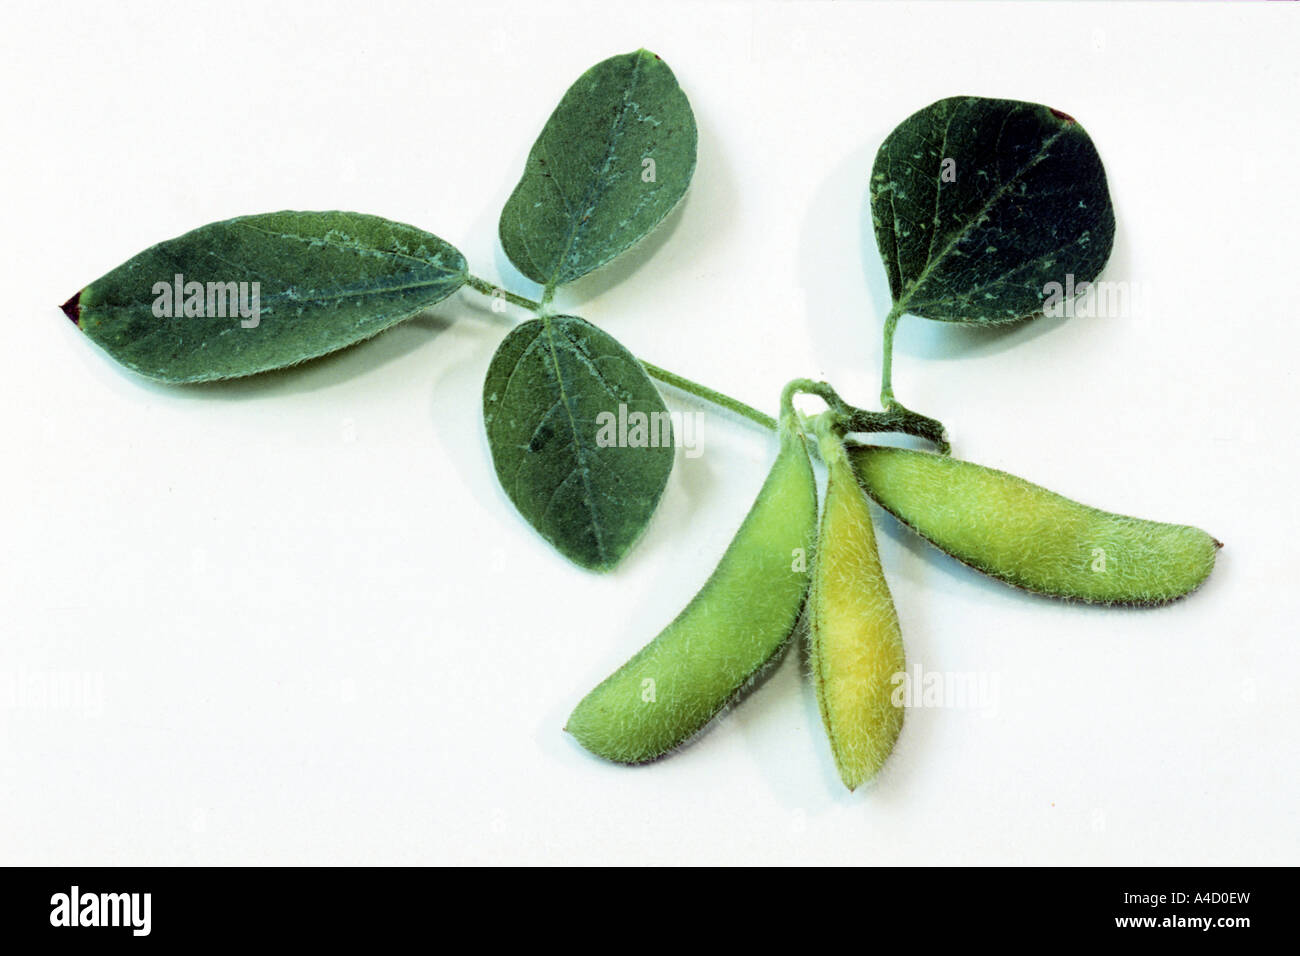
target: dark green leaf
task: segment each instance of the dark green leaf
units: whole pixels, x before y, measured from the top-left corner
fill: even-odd
[[[877,155],[871,177],[871,206],[876,237],[898,311],[940,320],[993,325],[1029,317],[1041,312],[1049,283],[1090,282],[1099,274],[1112,249],[1115,223],[1103,166],[1090,137],[1073,118],[1039,104],[974,97],[954,97],[937,102],[906,119],[885,140]]]
[[[432,234],[374,216],[353,213],[288,211],[219,221],[149,248],[80,291],[63,308],[82,330],[119,362],[149,378],[178,384],[245,376],[294,364],[355,344],[421,312],[455,292],[468,278],[464,259],[457,250]],[[183,276],[180,297],[174,292],[178,276]]]
[[[609,335],[578,317],[558,316],[530,320],[516,327],[501,343],[490,365],[484,387],[484,419],[499,482],[524,517],[562,553],[583,567],[604,571],[618,562],[645,528],[660,498],[674,459],[672,430],[662,399],[637,359]]]
[[[667,64],[647,50],[606,59],[588,70],[565,94],[529,153],[524,174],[503,209],[498,232],[506,254],[525,276],[549,288],[566,283],[610,261],[649,233],[685,194],[695,167],[697,130],[690,105]]]

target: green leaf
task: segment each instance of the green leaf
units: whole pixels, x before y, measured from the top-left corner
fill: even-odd
[[[605,570],[616,564],[641,534],[662,495],[674,458],[671,422],[658,392],[637,359],[609,335],[576,316],[556,316],[530,320],[514,328],[502,342],[490,364],[484,386],[484,420],[496,471],[502,486],[523,516],[564,555],[585,568]]]
[[[84,332],[116,360],[146,377],[171,383],[188,383],[245,376],[302,362],[357,343],[423,311],[456,291],[468,278],[462,254],[432,234],[375,216],[352,213],[286,211],[216,222],[151,247],[81,290],[62,308]],[[177,276],[182,276],[180,296],[176,292]]]
[[[647,235],[683,197],[695,169],[697,132],[692,109],[669,67],[655,54],[643,50],[605,60],[588,70],[565,94],[530,151],[522,178],[503,209],[499,226],[500,239],[508,257],[526,277],[549,288],[574,280],[611,260]]]
[[[1039,104],[974,97],[955,97],[938,101],[908,118],[887,137],[876,156],[870,186],[873,225],[897,310],[931,319],[987,325],[1015,321],[1041,313],[1050,283],[1090,282],[1101,272],[1113,245],[1115,223],[1103,165],[1089,136],[1073,118]]]

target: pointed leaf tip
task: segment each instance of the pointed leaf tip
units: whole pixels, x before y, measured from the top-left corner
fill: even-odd
[[[75,324],[79,326],[80,310],[79,302],[82,291],[78,291],[60,307],[66,316]]]
[[[85,334],[118,363],[149,379],[176,384],[236,378],[292,366],[361,342],[449,297],[463,285],[468,275],[463,255],[438,237],[408,225],[365,214],[336,211],[282,211],[214,222],[149,248],[88,285],[63,308]]]

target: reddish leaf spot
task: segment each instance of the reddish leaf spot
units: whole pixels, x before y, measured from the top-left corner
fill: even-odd
[[[1073,117],[1061,111],[1049,107],[1051,113],[1068,124],[1073,124],[1077,122]]]

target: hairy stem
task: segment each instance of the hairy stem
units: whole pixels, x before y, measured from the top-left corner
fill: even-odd
[[[640,362],[650,376],[676,388],[732,411],[770,430],[776,430],[777,422],[774,418],[738,400],[657,366],[642,359]]]
[[[892,384],[892,357],[894,337],[898,322],[902,315],[902,307],[896,303],[885,317],[883,334],[882,353],[881,404],[887,410],[896,404]]]
[[[943,424],[939,421],[911,411],[895,402],[886,411],[877,413],[859,411],[849,417],[846,422],[848,431],[863,433],[884,432],[899,433],[921,438],[935,445],[940,454],[947,455],[951,452]]]
[[[489,297],[497,297],[516,305],[534,312],[538,312],[542,308],[542,304],[511,292],[503,288],[472,275],[465,281],[469,287],[482,294]]]
[[[815,394],[827,403],[830,414],[838,427],[845,432],[872,433],[899,433],[921,438],[934,444],[943,455],[950,452],[943,423],[911,411],[892,401],[883,412],[868,411],[848,404],[829,383],[797,378],[787,385],[783,397],[783,403],[788,403],[795,392]]]
[[[676,388],[734,412],[770,430],[776,430],[777,422],[774,418],[736,399],[641,359],[642,365],[650,376]],[[541,303],[510,292],[487,281],[471,275],[466,282],[467,286],[486,296],[499,298],[538,314],[547,311],[549,294],[545,295]]]

